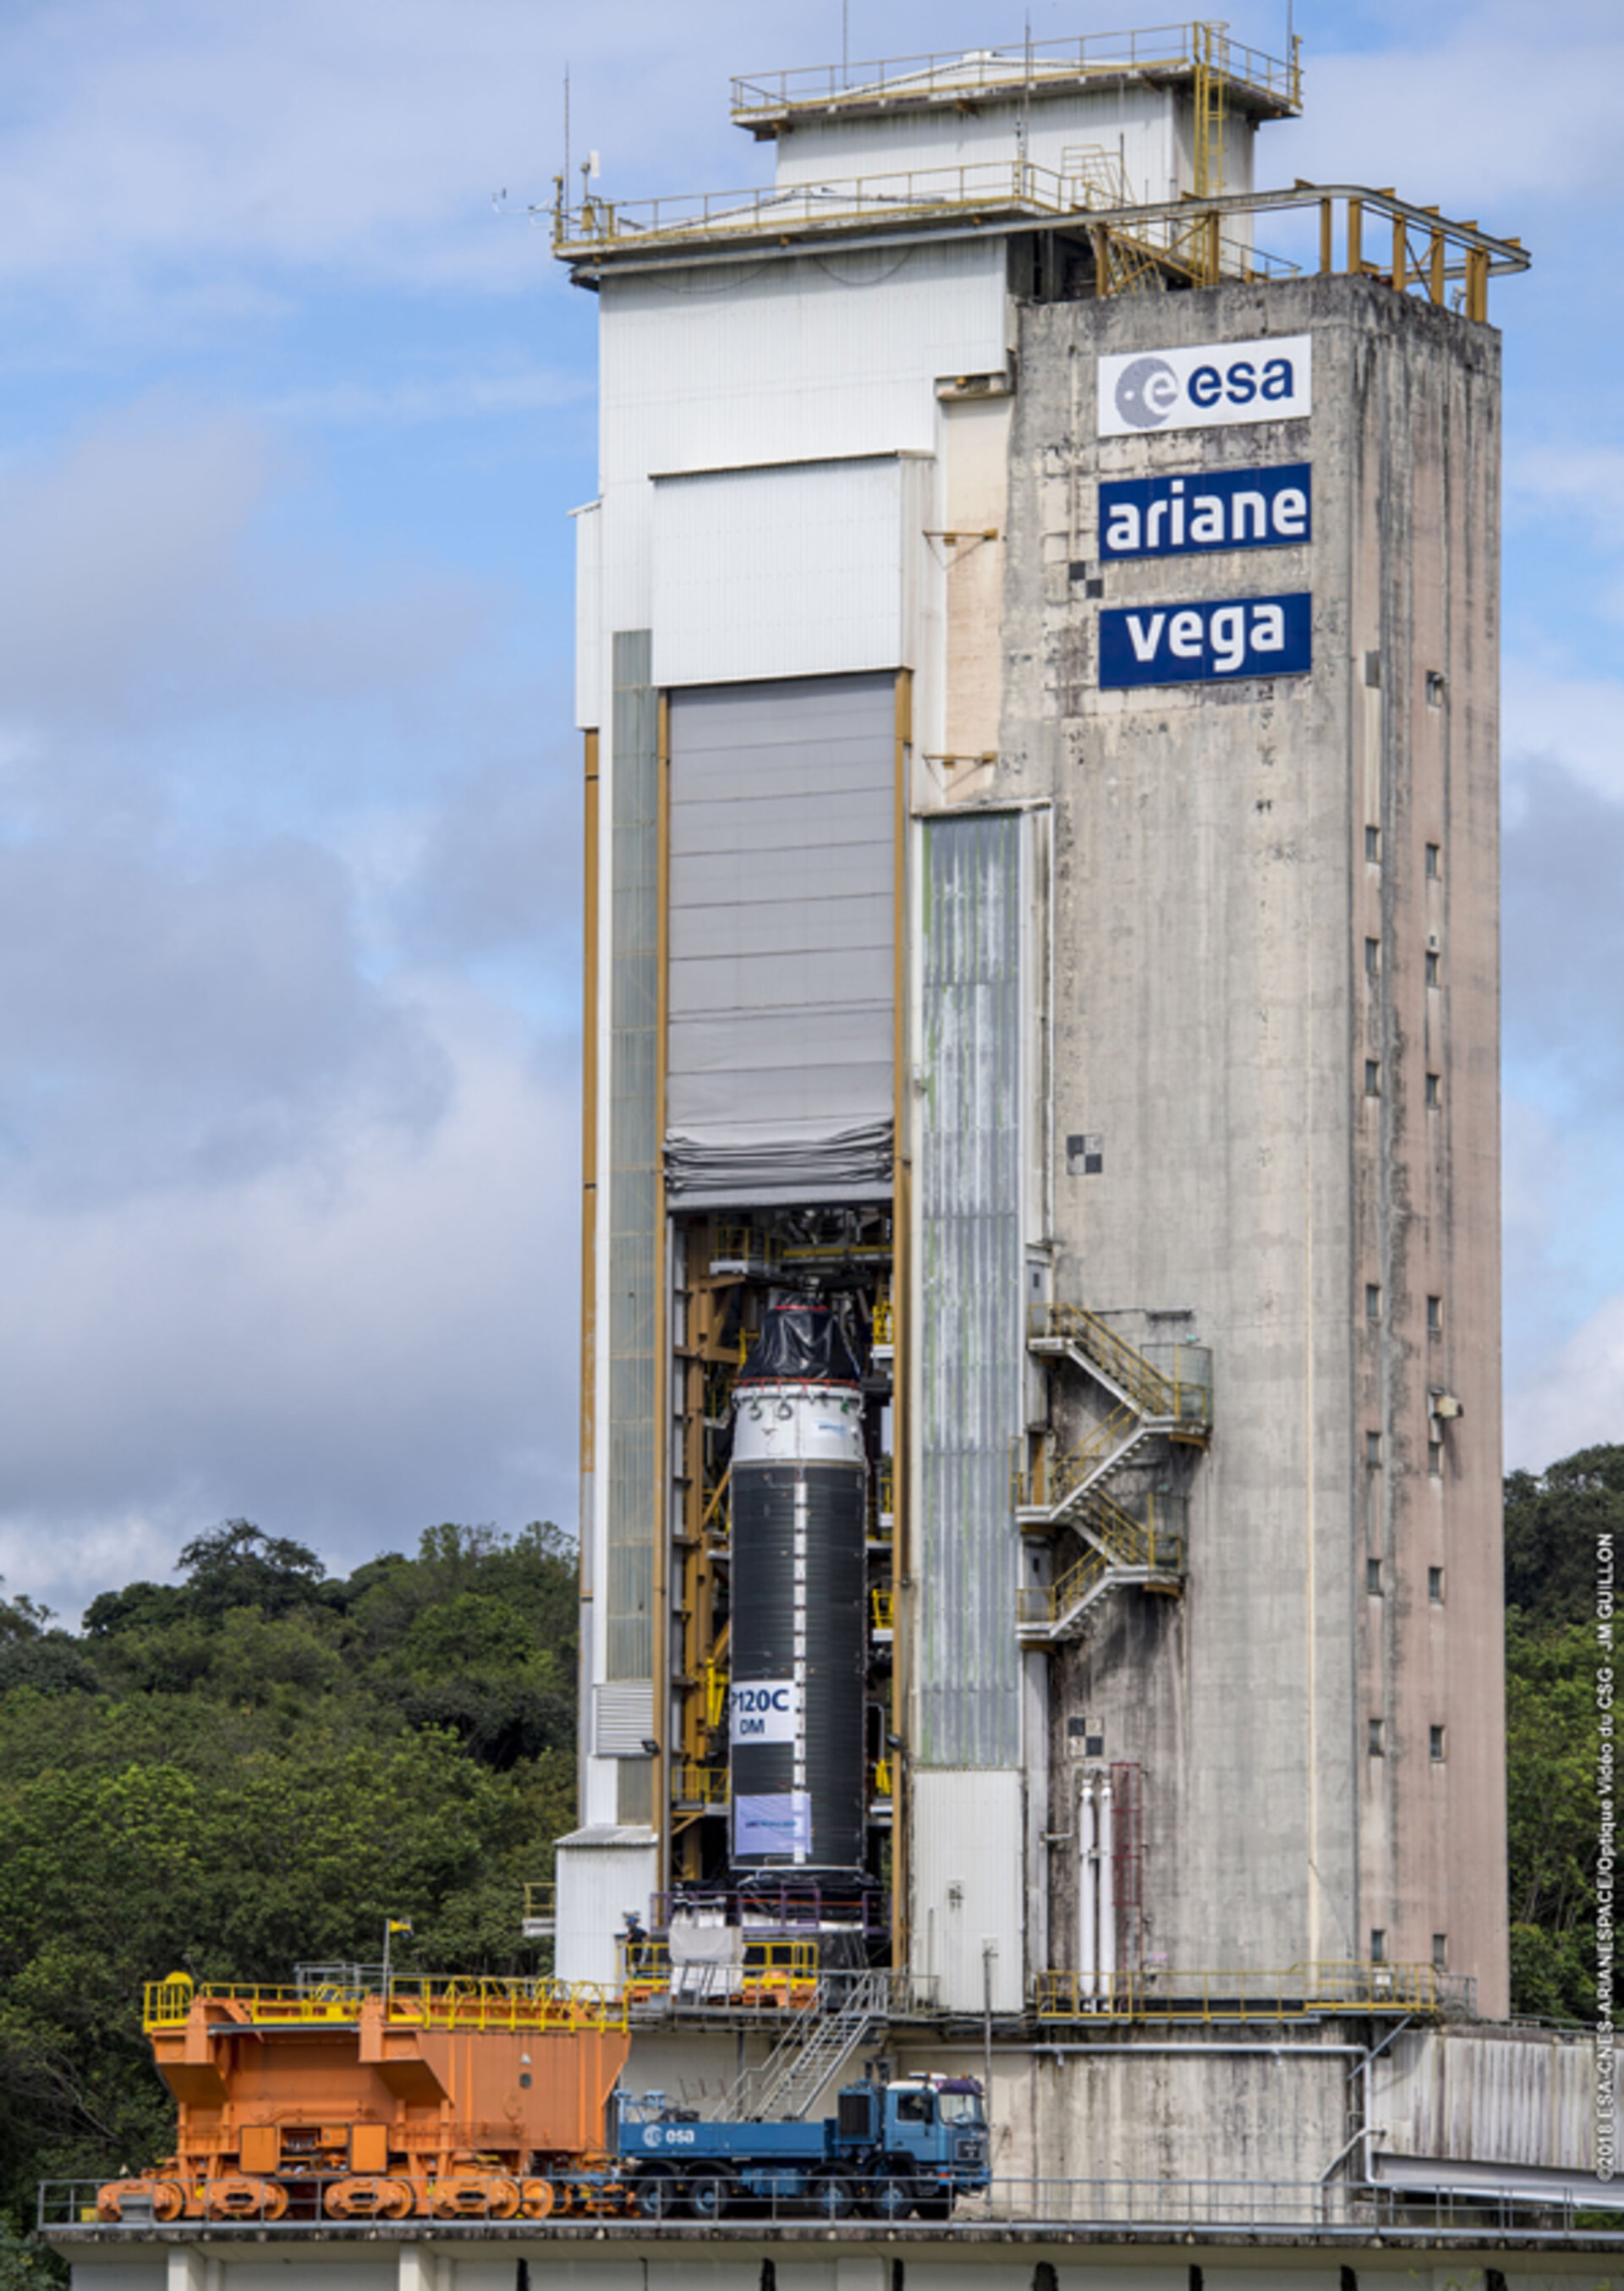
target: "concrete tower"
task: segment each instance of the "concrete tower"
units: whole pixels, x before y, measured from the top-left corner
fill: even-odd
[[[827,1962],[890,1964],[944,2010],[1085,2017],[1177,1990],[1193,1968],[1375,1996],[1472,1983],[1485,2013],[1506,2009],[1499,1515],[1497,819],[1499,354],[1486,286],[1522,250],[1381,192],[1252,188],[1256,130],[1298,108],[1298,71],[1197,28],[735,84],[735,117],[776,151],[774,184],[752,194],[560,212],[558,251],[601,300],[601,493],[579,516],[579,707],[588,777],[582,1828],[559,1853],[559,1971],[614,1980],[623,1913],[671,1928],[816,1932]],[[861,1681],[867,1830],[842,1870],[813,1866],[805,1734],[829,1687],[804,1629],[769,1681],[731,1669],[733,1382],[779,1308],[810,1303],[838,1331],[867,1476],[868,1656]],[[781,1729],[782,1807],[752,1795],[748,1852],[727,1781],[739,1727]],[[808,1427],[824,1388],[811,1363],[792,1389]]]

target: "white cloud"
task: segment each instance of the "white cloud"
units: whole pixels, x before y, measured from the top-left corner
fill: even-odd
[[[1624,805],[1624,680],[1564,668],[1559,663],[1512,657],[1503,671],[1501,744],[1507,779],[1508,824],[1524,815],[1536,777],[1556,765],[1592,794],[1615,805]]]
[[[1590,1444],[1618,1442],[1624,1432],[1624,1293],[1610,1298],[1526,1379],[1508,1393],[1506,1413],[1507,1466],[1539,1471],[1553,1461]]]
[[[0,1518],[0,1570],[10,1585],[72,1612],[108,1583],[169,1566],[181,1541],[223,1515],[240,1515],[314,1544],[342,1568],[390,1543],[410,1548],[422,1528],[446,1516],[517,1525],[546,1511],[574,1527],[575,1186],[545,1177],[575,1166],[574,1073],[542,1073],[522,1029],[466,992],[431,993],[434,1035],[455,1077],[448,1110],[424,1137],[358,1117],[320,1162],[275,1169],[231,1187],[177,1192],[114,1208],[38,1215],[0,1207],[0,1249],[13,1306],[0,1322],[0,1386],[7,1391],[7,1493]]]

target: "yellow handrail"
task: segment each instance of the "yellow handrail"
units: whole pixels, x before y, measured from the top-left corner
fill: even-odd
[[[624,2026],[623,2007],[598,1984],[457,1976],[406,1977],[392,1980],[382,2009],[390,2025],[439,2030],[559,2029]],[[182,1975],[144,1985],[143,2029],[149,2034],[184,2028],[197,2005],[204,2005],[206,2019],[261,2028],[356,2023],[365,2004],[381,1996],[374,1987],[334,1982],[305,1988],[277,1984],[192,1984]]]
[[[1329,2013],[1367,2013],[1375,2009],[1433,2013],[1441,2006],[1436,1971],[1426,1963],[1331,1962],[1265,1970],[1238,1968],[1194,1971],[1119,1969],[1108,1973],[1049,1970],[1036,1976],[1033,1999],[1037,2018],[1051,2020],[1087,2018],[1270,2021],[1311,2017]]]
[[[872,1627],[878,1631],[890,1631],[894,1628],[895,1593],[890,1588],[875,1588],[870,1593]]]

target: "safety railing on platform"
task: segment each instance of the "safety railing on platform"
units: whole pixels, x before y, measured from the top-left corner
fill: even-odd
[[[1178,1588],[1186,1571],[1186,1547],[1184,1535],[1157,1526],[1156,1507],[1170,1501],[1152,1494],[1141,1499],[1148,1516],[1144,1523],[1097,1491],[1089,1499],[1089,1526],[1105,1547],[1090,1547],[1052,1584],[1022,1584],[1017,1592],[1017,1623],[1027,1633],[1057,1631],[1081,1613],[1088,1602],[1111,1582],[1128,1578],[1153,1588]]]
[[[561,185],[553,219],[553,252],[570,261],[631,248],[887,222],[917,224],[938,216],[966,218],[978,225],[1001,216],[1057,219],[1093,213],[1101,192],[1086,173],[1067,174],[1020,158],[878,174],[807,185],[763,186],[633,200],[584,199],[576,208],[565,204]],[[1297,275],[1298,265],[1262,253],[1246,240],[1230,238],[1216,224],[1202,261],[1216,261],[1223,276],[1259,279]],[[1172,207],[1138,233],[1145,245],[1179,270],[1190,268],[1182,249],[1192,225],[1188,210]],[[712,1271],[760,1263],[747,1255],[748,1236],[741,1233],[712,1261]]]
[[[524,1922],[527,1925],[556,1925],[557,1909],[557,1885],[553,1880],[535,1883],[527,1883],[524,1888]]]
[[[148,2035],[185,2029],[196,2002],[205,2005],[208,2019],[251,2027],[355,2025],[367,2002],[379,2001],[388,2025],[419,2029],[484,2030],[530,2029],[624,2028],[624,2005],[598,1984],[457,1976],[401,1976],[391,1979],[387,1993],[343,1985],[199,1984],[173,1973],[165,1981],[144,1985],[142,2026]]]
[[[352,2178],[312,2174],[296,2181],[157,2175],[143,2181],[52,2180],[38,2186],[37,2227],[72,2244],[92,2237],[115,2243],[178,2223],[206,2224],[210,2239],[240,2234],[278,2240],[321,2228],[329,2249],[335,2228],[374,2239],[378,2218],[432,2220],[436,2238],[514,2219],[533,2235],[589,2223],[594,2234],[647,2236],[650,2219],[695,2217],[719,2234],[759,2240],[764,2223],[818,2221],[820,2231],[839,2242],[865,2243],[882,2224],[888,2244],[991,2231],[1001,2243],[1012,2230],[1162,2231],[1184,2241],[1238,2232],[1299,2240],[1380,2241],[1387,2247],[1497,2244],[1535,2250],[1567,2244],[1617,2249],[1622,2231],[1617,2182],[1577,2193],[1486,2186],[1459,2192],[1347,2179],[1304,2181],[995,2177],[983,2193],[953,2199],[914,2178],[871,2180],[856,2191],[822,2184],[809,2193],[765,2192],[744,2204],[731,2182],[699,2174],[640,2183],[633,2172],[519,2178],[491,2173],[433,2181],[400,2174],[377,2183],[391,2196],[390,2208],[357,2215]]]
[[[820,1981],[820,1945],[818,1941],[742,1937],[740,1962],[694,1962],[674,1959],[669,1939],[631,1935],[617,1938],[622,1993],[627,2006],[644,2005],[679,1996],[690,2004],[708,2003],[724,2006],[744,2005],[792,2011],[816,1998]]]
[[[686,1761],[677,1770],[674,1800],[679,1805],[715,1806],[726,1804],[729,1794],[729,1774],[727,1766],[713,1766]]]
[[[1028,1342],[1036,1345],[1061,1345],[1072,1347],[1108,1379],[1136,1412],[1166,1422],[1203,1430],[1211,1422],[1211,1353],[1210,1347],[1176,1344],[1154,1347],[1161,1359],[1129,1343],[1103,1315],[1071,1303],[1046,1302],[1028,1307]]]
[[[690,1916],[711,1918],[760,1933],[776,1931],[789,1933],[841,1925],[872,1935],[888,1935],[891,1926],[890,1896],[876,1888],[824,1884],[772,1873],[755,1885],[737,1889],[694,1885],[652,1896],[649,1923],[657,1931],[668,1927],[673,1917]]]
[[[873,1635],[889,1636],[894,1630],[895,1602],[894,1591],[889,1587],[876,1587],[870,1591],[870,1626]]]
[[[1206,59],[1236,87],[1250,90],[1282,111],[1300,106],[1300,69],[1296,55],[1280,60],[1231,40],[1223,24],[1188,23],[1140,30],[875,60],[735,77],[732,84],[732,116],[741,125],[764,125],[796,109],[841,109],[888,100],[947,100],[1030,80],[1035,89],[1061,79],[1137,73],[1172,74],[1194,70],[1199,59]]]
[[[1039,2021],[1086,2020],[1234,2022],[1276,2022],[1337,2014],[1439,2014],[1445,2002],[1438,1973],[1425,1963],[1384,1964],[1337,1961],[1294,1965],[1284,1970],[1122,1970],[1089,1973],[1054,1970],[1038,1974],[1033,1984],[1033,2006]]]

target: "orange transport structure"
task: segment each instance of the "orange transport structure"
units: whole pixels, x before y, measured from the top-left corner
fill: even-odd
[[[401,1980],[383,1993],[338,1984],[287,1988],[199,1987],[178,1974],[147,1988],[144,2025],[180,2113],[175,2154],[149,2175],[104,2185],[97,2207],[103,2220],[546,2217],[557,2208],[623,2209],[625,2196],[604,2148],[605,2106],[631,2049],[623,2006],[595,1990],[532,1981]]]

